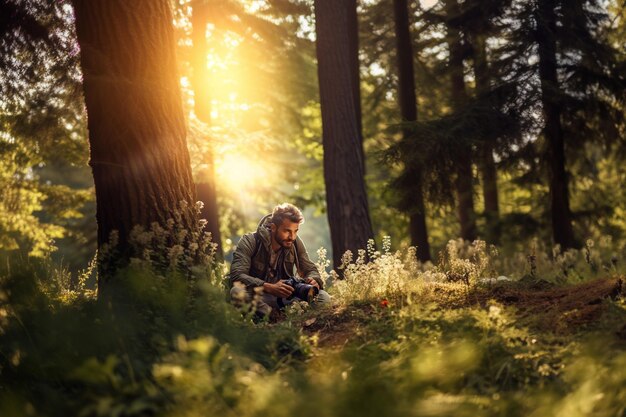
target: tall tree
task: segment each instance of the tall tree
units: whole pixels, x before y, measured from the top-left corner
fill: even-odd
[[[193,6],[191,22],[192,26],[192,41],[193,45],[192,60],[193,70],[192,85],[194,92],[194,112],[198,119],[208,126],[211,122],[211,99],[208,80],[210,76],[207,65],[207,56],[208,50],[207,45],[206,32],[209,16],[210,6],[203,1],[197,1]],[[212,240],[217,243],[217,255],[223,259],[223,252],[222,248],[215,177],[213,149],[209,143],[208,151],[204,153],[203,164],[205,168],[200,171],[196,183],[197,198],[204,203],[200,216],[208,221],[205,228],[212,236]]]
[[[318,72],[323,130],[324,168],[327,208],[333,251],[333,259],[336,266],[340,265],[342,255],[347,250],[355,251],[366,246],[367,242],[373,235],[364,180],[364,159],[363,146],[359,131],[359,116],[354,97],[354,79],[353,75],[354,55],[359,52],[351,48],[348,15],[348,5],[355,3],[351,0],[328,1],[324,0],[316,0],[314,4],[316,23]]]
[[[344,2],[346,9],[347,25],[348,34],[350,66],[352,91],[357,120],[357,125],[359,137],[361,142],[363,141],[362,110],[361,100],[360,81],[359,43],[359,26],[357,8],[358,10],[358,0],[350,0]]]
[[[481,1],[468,0],[462,3],[451,1],[440,2],[428,9],[421,11],[417,47],[420,53],[418,80],[425,76],[424,67],[429,67],[433,74],[425,85],[430,91],[429,96],[420,95],[420,101],[427,100],[430,105],[425,107],[419,121],[406,124],[407,131],[411,132],[410,139],[404,138],[391,146],[385,154],[393,160],[399,160],[422,168],[422,186],[431,203],[456,206],[462,237],[470,241],[477,237],[474,207],[472,170],[474,161],[480,168],[480,150],[489,145],[499,156],[513,144],[518,146],[520,127],[515,114],[504,105],[515,89],[501,80],[494,83],[486,94],[468,94],[465,78],[465,68],[472,56],[470,35],[474,33],[484,33],[494,25],[501,15],[505,0]],[[409,191],[408,185],[413,183],[406,181],[398,184],[405,194]],[[448,55],[446,60],[440,58],[447,50]]]
[[[507,19],[529,30],[517,30],[511,27],[507,32],[507,41],[497,48],[499,73],[517,83],[520,100],[512,104],[526,120],[535,120],[538,141],[532,144],[536,149],[524,161],[527,166],[540,159],[548,177],[549,198],[546,209],[551,220],[553,242],[564,248],[577,246],[572,222],[584,214],[581,209],[571,210],[570,193],[580,192],[574,188],[570,189],[568,172],[573,172],[585,158],[586,145],[595,145],[596,150],[602,152],[610,148],[622,148],[620,131],[624,125],[623,103],[625,98],[626,82],[625,72],[619,62],[619,51],[607,35],[610,23],[606,10],[606,3],[596,0],[540,0],[533,2],[514,2]],[[582,165],[596,169],[595,162],[588,160]],[[542,114],[543,118],[537,118],[536,114]]]
[[[410,30],[409,14],[407,0],[394,0],[394,13],[396,40],[398,75],[398,98],[403,122],[417,122],[417,106],[415,90],[415,80],[413,62],[413,51]],[[412,246],[417,246],[417,256],[423,262],[431,260],[425,216],[425,208],[422,185],[422,175],[420,166],[407,162],[405,166],[405,171],[402,177],[407,181],[412,182],[411,190],[407,193],[403,204],[409,213],[409,228]],[[404,127],[402,132],[404,140],[410,140],[411,132],[408,127]]]
[[[486,235],[489,240],[493,242],[499,242],[499,205],[497,179],[497,171],[494,156],[494,150],[493,141],[484,139],[478,147],[477,164],[481,175],[484,206],[484,212],[486,223]],[[490,71],[487,54],[487,35],[483,29],[471,32],[470,39],[472,50],[476,97],[480,100],[489,95],[491,91]]]
[[[495,117],[506,112],[505,105],[507,98],[512,96],[514,89],[503,87],[506,83],[503,79],[497,79],[494,75],[490,63],[487,44],[488,38],[497,39],[502,33],[502,26],[511,22],[504,23],[502,18],[510,7],[513,0],[469,0],[462,3],[462,14],[455,19],[462,19],[463,29],[473,64],[474,87],[474,97],[475,105]],[[511,117],[511,125],[506,132],[501,132],[496,129],[488,136],[480,139],[476,145],[476,162],[482,181],[482,187],[486,225],[485,236],[489,241],[498,242],[500,235],[499,206],[496,163],[494,157],[494,151],[510,148],[512,144],[518,140],[519,136],[515,131],[520,122]]]
[[[461,13],[457,0],[446,0],[446,9],[448,21],[447,32],[447,38],[449,54],[448,62],[450,81],[451,104],[454,112],[460,112],[469,101],[464,80],[464,58],[466,53],[461,37],[462,33],[453,20]],[[457,154],[461,155],[457,162],[457,169],[455,181],[455,186],[457,202],[457,212],[461,230],[461,237],[466,240],[472,241],[476,239],[477,235],[473,196],[472,148],[470,144],[460,141],[458,145],[460,149]]]
[[[572,216],[569,203],[568,178],[565,167],[565,157],[564,134],[561,122],[561,107],[559,102],[560,90],[557,73],[557,49],[556,40],[557,22],[555,9],[558,2],[554,0],[539,0],[537,14],[537,41],[539,60],[539,74],[541,82],[541,100],[545,121],[544,136],[547,143],[547,160],[548,164],[552,225],[554,242],[565,248],[570,248],[575,245],[572,224]]]
[[[186,144],[186,130],[176,66],[175,41],[169,0],[161,0],[129,2],[121,0],[74,0],[77,35],[81,50],[81,62],[84,80],[84,93],[88,117],[89,139],[91,152],[90,159],[95,184],[99,247],[108,242],[113,231],[119,232],[118,250],[122,259],[130,255],[129,234],[134,225],[149,227],[154,222],[165,225],[168,219],[178,217],[182,227],[190,229],[195,226],[195,197],[188,150]]]

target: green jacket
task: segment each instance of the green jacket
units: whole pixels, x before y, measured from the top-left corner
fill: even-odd
[[[257,234],[261,242],[255,255],[256,241],[254,233],[245,234],[240,240],[234,253],[231,268],[230,278],[232,283],[238,281],[244,284],[249,289],[261,286],[265,283],[265,275],[269,266],[271,246],[271,238],[268,221],[271,215],[267,215],[260,222],[257,229]],[[294,275],[294,269],[300,278],[314,278],[322,289],[323,283],[316,266],[309,258],[307,251],[301,239],[297,237],[295,244],[288,249],[281,249],[289,251],[284,256],[283,266],[290,277]]]

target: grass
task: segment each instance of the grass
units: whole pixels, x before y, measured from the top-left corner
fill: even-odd
[[[228,304],[223,287],[214,270],[196,268],[191,283],[173,268],[159,269],[138,261],[120,273],[114,299],[104,304],[83,284],[72,287],[66,271],[46,262],[30,260],[13,262],[0,275],[0,416],[146,416],[256,415],[349,416],[626,416],[626,312],[624,279],[617,263],[599,246],[550,257],[534,247],[533,256],[503,257],[480,241],[471,245],[452,241],[436,265],[417,264],[413,250],[392,253],[387,243],[379,253],[372,247],[353,258],[346,254],[343,280],[336,279],[321,255],[318,265],[334,298],[332,307],[324,310],[292,307],[282,322],[255,324]]]

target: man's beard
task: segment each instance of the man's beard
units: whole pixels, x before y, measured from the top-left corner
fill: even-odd
[[[290,247],[294,240],[284,239],[279,240],[275,235],[274,239],[281,247],[286,248]]]

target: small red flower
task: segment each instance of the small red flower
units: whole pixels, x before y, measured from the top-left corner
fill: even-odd
[[[382,299],[380,303],[381,307],[383,308],[387,308],[389,305],[389,301],[386,299]]]

